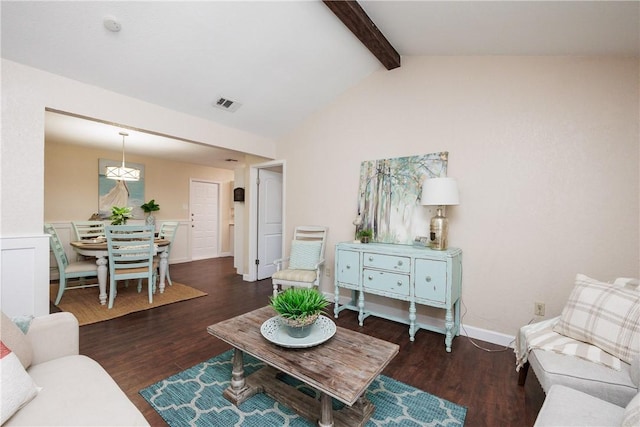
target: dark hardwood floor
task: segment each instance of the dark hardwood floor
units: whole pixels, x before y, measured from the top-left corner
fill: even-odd
[[[80,327],[80,352],[94,358],[106,369],[153,426],[167,425],[137,392],[147,386],[208,359],[230,348],[227,344],[209,335],[205,330],[208,325],[266,305],[271,291],[271,280],[265,280],[253,283],[244,282],[234,271],[232,257],[170,265],[172,279],[207,292],[207,296],[129,315],[113,320]],[[443,335],[421,330],[416,335],[416,342],[410,342],[406,325],[369,316],[362,328],[358,326],[356,312],[344,311],[336,321],[337,325],[400,344],[400,352],[385,370],[384,374],[468,408],[465,426],[531,426],[536,415],[526,412],[524,388],[517,385],[518,375],[515,371],[515,358],[512,350],[490,353],[477,348],[464,336],[454,338],[452,352],[446,354]],[[499,349],[494,344],[482,343],[485,347]]]

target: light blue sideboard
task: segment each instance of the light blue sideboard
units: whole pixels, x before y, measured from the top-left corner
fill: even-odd
[[[340,311],[347,309],[358,311],[359,323],[362,327],[366,316],[373,315],[408,324],[410,340],[414,341],[415,334],[420,328],[445,334],[446,351],[450,353],[453,337],[460,334],[460,307],[462,272],[462,250],[455,248],[439,251],[407,245],[371,243],[367,244],[355,243],[340,243],[336,245],[335,266],[335,305],[334,312],[336,319]],[[407,317],[391,316],[383,313],[367,310],[365,301],[367,293],[410,302]],[[444,328],[433,325],[416,322],[416,303],[446,310]],[[340,288],[352,290],[352,298],[349,304],[339,305]]]

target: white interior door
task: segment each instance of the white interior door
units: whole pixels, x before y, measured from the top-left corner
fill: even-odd
[[[282,257],[282,173],[271,171],[264,169],[258,169],[258,240],[257,244],[258,250],[257,280],[261,280],[272,276],[277,269],[273,261]]]
[[[219,183],[192,180],[190,186],[191,235],[191,255],[193,260],[212,258],[219,256]]]

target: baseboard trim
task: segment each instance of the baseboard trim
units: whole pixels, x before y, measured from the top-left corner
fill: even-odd
[[[515,336],[513,336],[497,332],[463,324],[460,332],[461,336],[466,336],[470,338],[480,340],[494,344],[513,348],[514,344]]]
[[[516,337],[505,334],[468,325],[462,324],[461,327],[460,335],[494,344],[506,347],[514,347],[513,343]],[[428,316],[421,316],[418,320],[423,323],[426,323],[436,325],[442,329],[444,326],[444,320],[435,318]],[[328,300],[332,302],[335,300],[334,294],[323,290],[323,293]],[[347,304],[351,298],[345,296],[340,296],[340,304]]]

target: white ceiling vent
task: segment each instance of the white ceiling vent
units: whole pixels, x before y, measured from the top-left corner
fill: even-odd
[[[218,97],[216,101],[213,104],[214,107],[219,108],[223,110],[231,112],[235,112],[242,104],[236,101],[234,101],[224,97]]]

